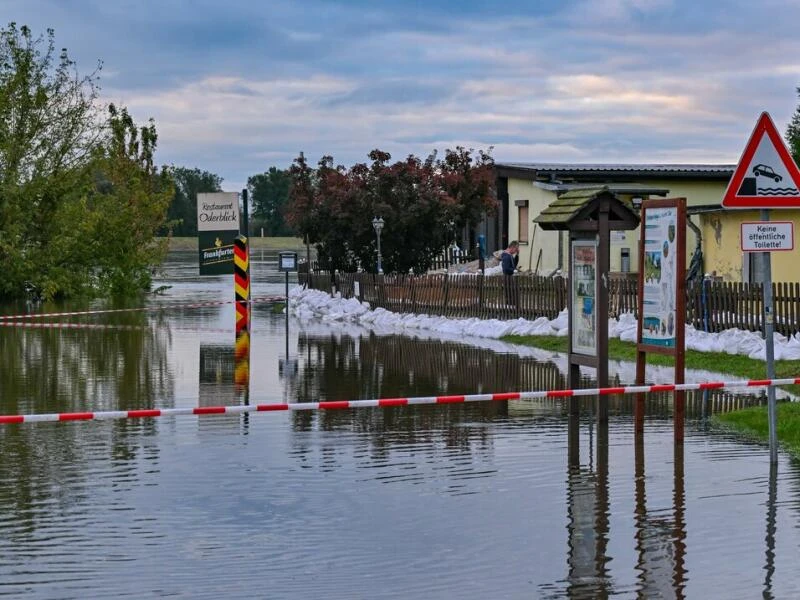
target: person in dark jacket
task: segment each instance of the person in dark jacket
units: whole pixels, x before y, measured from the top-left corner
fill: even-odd
[[[506,304],[517,307],[518,293],[517,295],[516,283],[513,277],[518,265],[519,257],[519,243],[515,240],[510,242],[508,246],[501,254],[501,265],[504,276],[504,286],[505,290]]]

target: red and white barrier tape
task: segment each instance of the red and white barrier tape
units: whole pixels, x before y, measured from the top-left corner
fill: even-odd
[[[235,299],[228,301],[214,301],[198,303],[174,304],[155,304],[151,306],[119,309],[104,309],[70,312],[31,313],[12,315],[0,315],[0,321],[35,319],[54,317],[79,316],[130,312],[145,311],[152,311],[182,308],[196,308],[216,306],[236,303]],[[250,300],[251,304],[284,300],[284,296],[267,296],[254,298]]]
[[[4,327],[30,329],[80,329],[103,330],[132,331],[141,331],[151,328],[147,326],[99,324],[95,323],[54,322],[9,321],[0,321],[0,327]]]
[[[155,326],[143,325],[121,325],[90,323],[62,322],[42,322],[20,321],[0,321],[0,327],[4,327],[26,329],[69,329],[92,330],[133,331],[144,331],[153,329]],[[233,331],[232,328],[177,327],[169,326],[165,329],[171,332],[179,332],[229,334]]]
[[[742,387],[758,387],[800,384],[800,377],[782,379],[647,385],[637,386],[520,392],[485,394],[376,399],[347,401],[328,401],[308,403],[289,403],[183,408],[151,409],[120,411],[38,414],[28,415],[0,415],[0,424],[10,424],[34,422],[74,421],[143,418],[150,418],[163,416],[237,414],[260,412],[326,410],[401,406],[431,404],[454,404],[471,402],[573,397],[578,396],[608,395],[703,390]]]

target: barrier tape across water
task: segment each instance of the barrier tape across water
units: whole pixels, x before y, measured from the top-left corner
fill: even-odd
[[[119,309],[101,309],[84,311],[66,312],[36,313],[28,313],[13,315],[0,315],[0,321],[15,321],[56,317],[79,316],[144,311],[154,311],[181,308],[196,308],[217,306],[236,303],[235,299],[226,301],[212,301],[199,303],[155,304],[151,306]],[[250,300],[250,304],[280,301],[285,300],[285,296],[266,296],[254,298]]]
[[[261,412],[331,410],[434,404],[453,404],[486,401],[510,401],[528,399],[565,398],[581,396],[610,395],[705,390],[741,387],[759,387],[800,384],[800,377],[796,378],[674,384],[661,384],[637,386],[518,392],[487,394],[441,396],[332,401],[305,403],[290,403],[153,409],[20,415],[0,415],[0,425],[39,422],[74,421],[150,418],[165,416],[239,414]]]
[[[65,322],[13,321],[0,321],[0,327],[4,327],[20,329],[67,329],[90,330],[131,331],[149,331],[154,329],[156,325],[120,325],[93,323]],[[223,334],[231,334],[231,328],[186,327],[173,327],[169,326],[167,331],[174,332],[206,333]],[[250,331],[256,331],[251,326]]]

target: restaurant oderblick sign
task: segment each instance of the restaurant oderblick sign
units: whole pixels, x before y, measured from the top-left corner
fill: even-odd
[[[198,235],[200,275],[216,275],[233,273],[234,255],[234,240],[239,234],[240,229],[239,214],[239,196],[237,192],[219,192],[215,193],[201,193],[197,195]]]

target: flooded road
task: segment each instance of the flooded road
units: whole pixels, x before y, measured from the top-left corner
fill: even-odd
[[[717,393],[705,407],[699,397],[687,396],[686,442],[681,452],[673,449],[669,398],[650,397],[644,441],[638,445],[633,433],[632,398],[612,398],[610,426],[597,427],[587,403],[581,420],[571,423],[561,400],[455,405],[0,426],[0,597],[51,598],[161,597],[200,598],[670,598],[800,598],[800,464],[782,454],[777,471],[770,472],[767,447],[708,430],[703,417],[733,400]],[[77,329],[0,327],[0,414],[208,406],[226,404],[287,402],[509,391],[565,387],[563,373],[552,363],[448,341],[349,331],[322,323],[304,327],[292,321],[287,345],[284,317],[262,303],[253,307],[249,389],[234,385],[234,307],[225,304],[72,317]],[[198,278],[194,253],[172,254],[159,284],[172,287],[147,301],[151,306],[232,300],[232,278]],[[283,294],[284,276],[276,272],[274,255],[253,255],[253,296]]]

